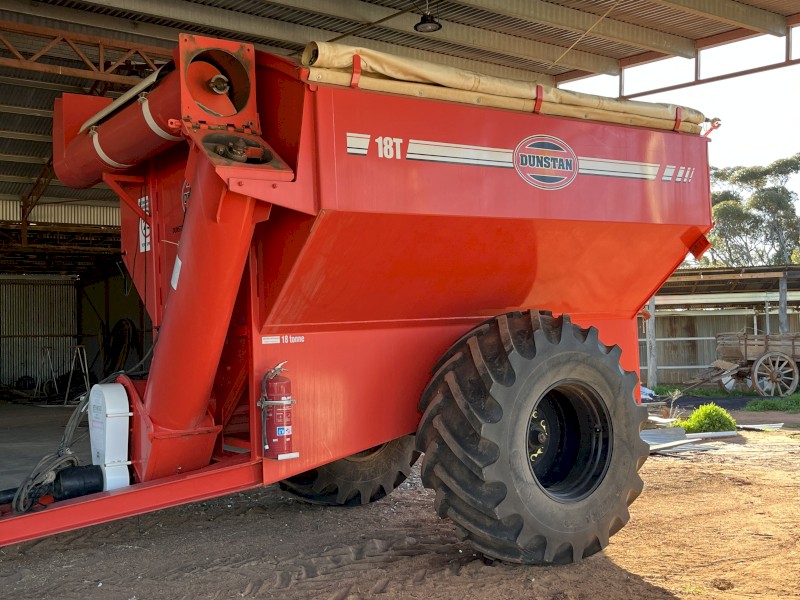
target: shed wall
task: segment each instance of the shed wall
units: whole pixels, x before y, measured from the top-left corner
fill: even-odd
[[[118,206],[50,203],[40,203],[34,207],[29,217],[29,221],[33,223],[50,223],[118,227],[120,226],[119,210]],[[17,222],[20,217],[20,202],[0,200],[0,221]]]
[[[15,279],[0,279],[0,383],[13,386],[20,377],[27,376],[43,382],[53,376],[46,355],[48,347],[52,360],[52,367],[57,377],[68,371],[77,336],[77,316],[75,287],[73,279],[29,278]]]
[[[700,315],[656,314],[656,328],[658,359],[658,385],[680,385],[689,382],[716,359],[716,351],[715,336],[720,333],[735,332],[744,332],[753,333],[755,329],[762,334],[766,332],[766,318],[763,312],[757,313],[740,309],[713,311]],[[639,344],[641,377],[643,382],[647,382],[647,356],[644,323],[640,318],[639,323]],[[789,332],[800,332],[800,314],[789,313]],[[769,327],[771,333],[779,333],[777,309],[769,314]]]

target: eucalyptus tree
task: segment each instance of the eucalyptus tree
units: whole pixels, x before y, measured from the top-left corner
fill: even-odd
[[[778,160],[766,166],[711,168],[712,191],[712,214],[715,225],[709,237],[713,247],[702,262],[707,265],[736,267],[789,264],[800,261],[800,219],[796,212],[797,194],[786,188],[790,175],[800,172],[800,152],[790,157]]]

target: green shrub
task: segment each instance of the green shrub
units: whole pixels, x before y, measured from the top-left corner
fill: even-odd
[[[744,408],[749,411],[779,411],[783,412],[796,413],[800,412],[800,395],[794,395],[784,398],[768,398],[750,401]]]
[[[719,431],[734,431],[736,428],[736,422],[726,410],[712,403],[708,403],[699,407],[686,419],[679,420],[675,422],[675,426],[681,427],[688,433],[701,433]]]

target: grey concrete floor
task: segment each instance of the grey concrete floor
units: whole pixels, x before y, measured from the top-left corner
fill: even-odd
[[[57,450],[66,424],[75,407],[26,405],[0,402],[0,489],[16,487],[30,472],[42,457]],[[91,464],[91,453],[85,419],[78,429],[77,436],[86,433],[86,438],[77,443],[73,449],[83,464]]]

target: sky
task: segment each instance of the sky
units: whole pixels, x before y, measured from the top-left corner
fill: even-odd
[[[646,101],[672,103],[698,109],[708,117],[720,117],[723,125],[711,134],[710,164],[717,167],[766,165],[777,159],[788,157],[800,151],[800,64],[764,72],[637,98]],[[786,50],[786,39],[773,36],[758,37],[707,50],[701,51],[701,78],[783,61]],[[673,58],[625,70],[626,94],[689,81],[694,71],[694,60]],[[602,75],[564,84],[561,88],[615,97],[618,92],[618,77]],[[800,59],[800,26],[792,30],[793,51],[791,59]],[[787,186],[800,196],[800,175],[795,175]]]

